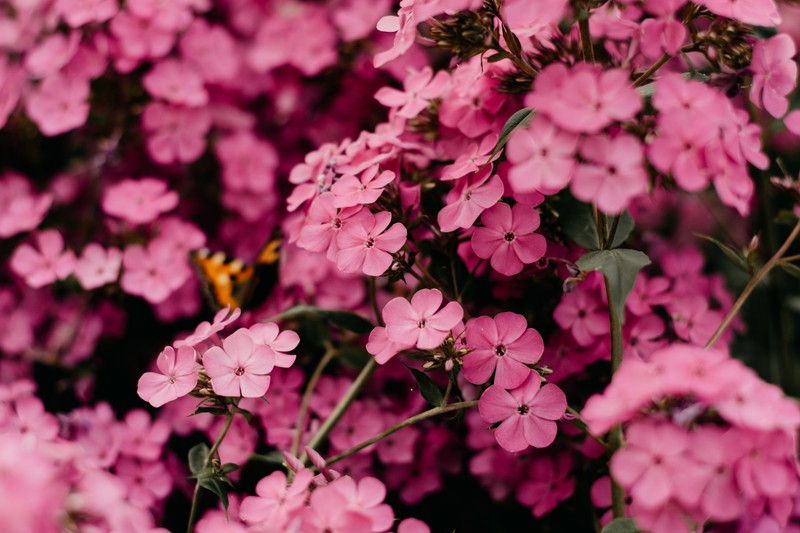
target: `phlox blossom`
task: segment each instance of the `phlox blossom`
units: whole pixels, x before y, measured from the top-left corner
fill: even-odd
[[[527,322],[523,316],[515,313],[503,312],[493,318],[482,316],[468,321],[466,325],[466,336],[467,346],[474,350],[463,357],[463,375],[469,382],[480,385],[487,382],[494,372],[494,384],[506,389],[511,389],[521,385],[532,371],[525,365],[537,363],[544,350],[543,339],[536,330],[527,327]]]
[[[342,272],[356,272],[360,271],[369,276],[380,276],[392,265],[392,254],[400,250],[406,242],[407,230],[402,224],[398,222],[389,227],[393,218],[389,212],[383,211],[373,215],[368,212],[366,217],[347,225],[337,236],[337,243],[339,250],[336,256],[337,265]]]
[[[376,201],[381,195],[385,187],[395,179],[395,173],[388,170],[378,173],[378,166],[374,165],[363,172],[357,177],[353,175],[344,175],[331,187],[331,191],[334,195],[333,207],[342,208],[356,206],[362,204],[370,204]]]
[[[752,61],[750,67],[753,73],[752,86],[749,93],[751,101],[758,106],[762,106],[774,117],[779,118],[786,114],[788,107],[787,97],[796,86],[798,67],[793,58],[797,51],[793,40],[788,34],[779,34],[765,41],[758,41],[753,48]]]
[[[513,164],[508,172],[508,181],[515,192],[525,193],[537,191],[543,194],[554,194],[566,187],[574,173],[578,136],[555,126],[552,122],[542,115],[535,115],[527,128],[518,128],[511,135],[505,149],[508,160]]]
[[[149,154],[155,162],[162,164],[168,164],[176,161],[184,163],[193,162],[201,156],[206,147],[205,136],[211,128],[211,116],[206,108],[193,108],[170,105],[159,102],[151,102],[146,106],[142,115],[142,124],[147,133],[147,146]]]
[[[712,13],[748,24],[771,27],[781,23],[781,18],[774,0],[698,0],[696,3],[709,9]]]
[[[189,64],[175,59],[166,59],[157,63],[152,70],[142,77],[142,82],[145,88],[153,97],[162,99],[174,104],[194,107],[205,106],[208,101],[208,95],[205,89],[203,79],[195,68]]]
[[[494,436],[501,447],[511,452],[520,452],[531,446],[538,448],[548,447],[554,440],[557,432],[557,421],[564,415],[567,405],[566,397],[560,388],[552,384],[541,385],[541,377],[536,373],[531,373],[522,385],[509,391],[497,385],[490,386],[482,395],[479,402],[479,412],[484,421],[491,424],[500,423],[494,431]]]
[[[376,361],[380,364],[384,364],[401,351],[413,347],[414,343],[394,342],[388,338],[386,328],[382,327],[375,327],[370,334],[366,347],[369,353],[375,356]]]
[[[309,487],[314,477],[311,470],[299,470],[291,483],[287,483],[287,478],[285,473],[281,471],[274,472],[260,480],[256,486],[256,496],[248,496],[242,501],[240,515],[245,522],[255,525],[264,523],[274,527],[273,531],[277,531],[286,526],[292,518],[300,514],[308,497]]]
[[[255,343],[245,330],[240,329],[233,333],[222,341],[222,347],[216,346],[210,348],[203,354],[202,362],[207,374],[211,379],[212,388],[216,394],[223,396],[259,398],[266,393],[270,383],[270,373],[274,367],[275,359],[274,353],[267,346]]]
[[[402,91],[389,87],[383,87],[376,92],[375,99],[385,106],[392,108],[397,108],[397,115],[404,118],[410,119],[415,117],[428,106],[430,101],[442,95],[450,81],[450,77],[446,70],[442,70],[434,74],[431,68],[427,66],[421,70],[409,72],[404,81],[404,90]]]
[[[296,348],[300,342],[300,336],[295,332],[290,330],[280,331],[278,324],[271,323],[257,323],[244,331],[251,337],[255,344],[267,346],[273,353],[275,362],[275,366],[282,368],[289,368],[295,361],[296,355],[288,353]]]
[[[27,178],[14,172],[9,172],[0,176],[0,239],[8,238],[21,232],[35,229],[43,220],[53,202],[53,194],[36,194]]]
[[[394,298],[385,305],[382,311],[382,315],[386,326],[386,334],[389,341],[402,345],[413,345],[422,350],[429,350],[438,347],[446,338],[450,332],[463,318],[463,308],[456,302],[450,302],[440,309],[443,299],[441,292],[436,289],[422,289],[414,294],[410,302],[402,297]]]
[[[241,314],[241,308],[236,308],[232,310],[227,306],[216,313],[211,323],[204,321],[197,325],[194,332],[185,338],[174,342],[175,347],[189,346],[193,347],[209,339],[219,339],[215,336],[227,326],[237,320]]]
[[[25,242],[16,248],[10,260],[11,270],[24,279],[28,286],[35,288],[39,288],[65,278],[74,272],[76,261],[75,255],[72,251],[64,249],[64,240],[60,233],[56,230],[51,229],[35,234],[36,248]]]
[[[172,210],[178,205],[179,197],[177,193],[169,190],[166,182],[153,178],[146,177],[138,180],[127,179],[108,187],[105,191],[102,202],[103,211],[107,214],[121,218],[132,224],[141,224],[152,222],[162,213]]]
[[[174,244],[163,237],[158,237],[150,242],[146,247],[137,244],[128,246],[123,253],[123,272],[121,280],[121,287],[127,293],[143,297],[151,303],[157,304],[166,300],[169,295],[181,288],[191,276],[192,272],[185,255],[176,251]]]
[[[25,102],[27,114],[36,124],[44,135],[51,136],[57,135],[82,126],[87,120],[89,113],[89,105],[88,101],[90,90],[89,80],[75,76],[59,73],[48,77],[29,95]]]
[[[461,179],[456,186],[446,197],[447,204],[438,214],[437,218],[441,230],[445,232],[455,231],[459,228],[467,229],[471,227],[479,216],[487,209],[495,205],[503,197],[504,189],[502,181],[497,175],[491,176],[491,168],[487,167],[485,171],[481,172],[470,178]]]
[[[538,211],[530,205],[519,203],[512,207],[505,203],[498,203],[480,215],[483,226],[476,229],[471,240],[472,248],[476,255],[483,259],[489,259],[493,269],[507,276],[515,275],[522,271],[524,265],[534,263],[544,256],[546,249],[546,242],[544,237],[533,232],[539,227],[540,219]]]
[[[100,287],[106,284],[114,282],[118,277],[122,262],[122,252],[117,248],[110,248],[106,249],[101,245],[97,243],[89,243],[83,250],[80,257],[75,265],[74,274],[83,288],[89,290]]]
[[[176,350],[169,345],[159,355],[156,361],[160,373],[150,372],[144,373],[139,380],[137,390],[138,395],[154,407],[160,407],[169,402],[186,395],[193,390],[197,382],[197,375],[199,366],[196,360],[197,353],[191,346],[182,346]]]

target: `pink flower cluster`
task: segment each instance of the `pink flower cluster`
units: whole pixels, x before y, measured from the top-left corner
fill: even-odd
[[[625,447],[613,456],[610,466],[611,474],[632,498],[630,511],[640,525],[654,532],[687,531],[707,521],[728,522],[768,513],[784,528],[791,514],[800,481],[796,452],[796,436],[800,421],[800,408],[778,388],[762,381],[754,372],[722,352],[677,344],[653,353],[649,361],[626,360],[603,394],[590,398],[582,412],[590,431],[600,435],[618,423],[628,423]]]

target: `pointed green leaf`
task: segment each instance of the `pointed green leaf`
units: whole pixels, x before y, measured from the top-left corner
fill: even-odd
[[[270,321],[276,321],[308,315],[313,315],[322,317],[332,322],[341,328],[360,334],[370,333],[375,326],[367,319],[351,311],[337,310],[330,310],[312,306],[299,305],[271,318]]]
[[[632,518],[616,518],[610,522],[602,529],[601,533],[640,533],[640,529],[636,525]]]
[[[216,494],[219,497],[227,516],[228,503],[228,494],[227,496],[228,489],[222,481],[213,477],[209,478],[199,479],[199,482],[202,487]]]
[[[619,216],[619,220],[615,234],[611,244],[610,248],[618,248],[625,242],[635,226],[635,223],[628,211],[623,211]]]
[[[781,268],[786,272],[792,276],[800,278],[800,266],[796,265],[792,263],[782,261],[778,263]]]
[[[579,259],[576,264],[583,271],[598,271],[602,273],[608,282],[610,287],[609,297],[613,303],[618,318],[621,322],[624,318],[625,300],[633,288],[636,278],[640,270],[651,262],[647,255],[639,251],[628,249],[615,249],[613,250],[603,250],[590,252]]]
[[[206,463],[210,450],[208,446],[204,443],[200,443],[191,448],[188,454],[188,461],[191,473],[196,476],[206,469]]]
[[[532,108],[524,108],[511,115],[502,128],[498,141],[489,159],[493,159],[507,143],[512,132],[519,127],[526,127],[529,123],[535,112]]]
[[[441,406],[444,396],[442,392],[436,384],[428,375],[421,371],[408,367],[416,381],[421,395],[427,402],[436,407]]]
[[[337,356],[338,360],[347,366],[356,369],[362,369],[372,357],[364,347],[350,345],[341,347]]]
[[[573,241],[584,249],[592,251],[600,248],[596,226],[591,206],[576,199],[568,194],[564,194],[558,201],[557,208],[559,215],[559,221],[563,232]]]
[[[222,472],[227,475],[239,469],[240,468],[238,464],[232,463],[227,463],[223,465],[222,466]]]
[[[747,258],[744,254],[708,235],[695,233],[696,236],[712,243],[720,249],[728,259],[730,259],[733,264],[748,274],[752,272],[752,268]]]

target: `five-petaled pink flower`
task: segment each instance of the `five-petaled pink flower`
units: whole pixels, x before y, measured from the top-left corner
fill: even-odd
[[[186,395],[193,390],[197,382],[197,375],[199,366],[196,361],[196,352],[191,346],[182,346],[176,350],[169,345],[158,355],[157,364],[160,373],[147,372],[142,375],[138,382],[137,392],[140,397],[155,407],[159,407],[169,402]]]
[[[752,84],[750,91],[750,99],[756,106],[763,106],[773,117],[780,118],[785,114],[788,108],[788,102],[787,97],[796,86],[796,81],[798,69],[797,63],[792,59],[797,51],[793,40],[788,34],[779,34],[765,41],[758,41],[753,48],[752,61],[750,67],[753,73]]]
[[[512,165],[508,172],[508,181],[515,192],[526,193],[537,191],[543,194],[555,194],[565,187],[573,176],[575,165],[575,154],[578,142],[578,136],[557,127],[545,117],[537,114],[528,127],[515,130],[509,139],[506,149],[507,158]]]
[[[330,188],[334,196],[333,206],[337,208],[343,208],[355,206],[362,204],[370,204],[378,200],[386,186],[394,180],[395,176],[394,172],[387,170],[378,174],[378,165],[374,165],[361,173],[360,178],[353,175],[344,175]]]
[[[413,295],[410,302],[402,297],[394,298],[385,305],[382,314],[386,327],[387,340],[405,346],[415,345],[420,350],[429,350],[438,347],[447,337],[450,332],[463,318],[463,308],[456,302],[450,302],[439,310],[444,298],[438,289],[422,289]]]
[[[215,393],[222,396],[259,398],[264,395],[269,388],[270,378],[269,373],[273,370],[275,361],[274,352],[262,344],[256,344],[245,330],[239,329],[222,341],[222,347],[215,346],[207,350],[203,355],[202,362],[207,374],[211,379],[211,384]]]
[[[296,359],[296,355],[288,353],[296,348],[301,340],[299,336],[296,332],[289,330],[281,331],[276,323],[257,323],[245,331],[257,345],[263,345],[272,351],[276,367],[289,368],[293,364]]]
[[[504,187],[501,179],[497,176],[491,176],[491,168],[487,166],[485,170],[468,179],[461,179],[456,186],[446,197],[447,204],[438,214],[438,222],[442,231],[449,232],[462,228],[466,229],[471,227],[480,214],[497,203],[503,195]]]
[[[431,67],[426,67],[419,71],[413,71],[409,73],[404,81],[404,92],[390,87],[383,87],[376,92],[375,97],[381,104],[391,108],[398,108],[397,115],[404,118],[410,119],[415,117],[428,106],[430,101],[442,95],[449,85],[450,77],[447,71],[441,70],[434,75]]]
[[[75,266],[74,274],[84,289],[89,290],[114,282],[118,277],[122,262],[122,252],[117,248],[112,247],[107,249],[97,243],[89,243],[83,250]]]
[[[24,278],[27,285],[33,288],[39,288],[59,280],[63,280],[73,272],[76,262],[75,254],[71,251],[64,251],[64,241],[60,233],[56,230],[46,230],[36,234],[37,249],[26,243],[21,244],[14,252],[10,260],[10,266],[12,271]]]
[[[172,210],[178,205],[179,197],[177,193],[169,190],[166,182],[153,178],[144,178],[137,180],[127,179],[107,188],[102,201],[102,209],[107,214],[121,218],[133,224],[143,224],[153,221],[162,213]]]
[[[520,386],[532,372],[527,365],[536,363],[540,358],[544,350],[544,344],[541,335],[534,329],[527,327],[527,322],[523,316],[512,312],[499,313],[495,318],[484,316],[469,320],[466,325],[466,333],[467,347],[474,349],[463,358],[463,373],[465,378],[472,383],[480,385],[486,383],[495,372],[494,384],[506,389],[510,389]]]
[[[495,438],[501,447],[511,452],[521,452],[530,446],[541,448],[548,446],[554,441],[557,431],[556,421],[564,415],[567,405],[566,397],[562,390],[553,384],[541,385],[541,377],[536,373],[531,373],[522,385],[509,391],[497,385],[490,386],[482,395],[479,402],[479,412],[484,421],[491,424],[500,423],[494,431]]]
[[[476,229],[472,237],[472,248],[476,255],[483,259],[489,259],[493,269],[507,276],[511,276],[520,273],[524,264],[534,263],[543,257],[546,250],[546,240],[540,235],[532,232],[539,227],[540,219],[538,211],[530,205],[519,203],[511,207],[505,203],[499,203],[482,213],[481,220],[484,226]]]
[[[392,265],[392,254],[401,249],[406,242],[407,230],[400,222],[388,227],[393,218],[389,212],[383,211],[373,215],[369,212],[364,218],[347,225],[338,233],[337,242],[339,250],[336,256],[337,265],[342,272],[356,272],[360,271],[369,276],[380,276]]]

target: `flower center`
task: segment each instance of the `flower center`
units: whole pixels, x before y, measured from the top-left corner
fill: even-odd
[[[423,318],[419,320],[417,325],[419,329],[423,329],[425,328],[427,324],[427,320]]]
[[[524,415],[528,414],[529,410],[529,408],[528,406],[523,404],[518,407],[518,412],[520,415]]]
[[[515,234],[512,232],[506,232],[504,236],[504,238],[507,242],[511,242],[515,240]]]
[[[240,366],[236,368],[235,373],[237,376],[241,376],[243,375],[245,371],[243,367]]]
[[[370,248],[374,247],[375,243],[375,240],[371,237],[367,239],[364,244],[366,248]]]
[[[472,190],[470,189],[466,189],[463,196],[465,201],[470,201],[472,196]]]
[[[496,355],[501,357],[507,354],[507,349],[504,345],[500,344],[500,345],[495,346],[494,351]]]
[[[331,224],[331,225],[333,229],[337,230],[341,229],[342,225],[342,224],[341,220],[338,217],[334,219],[333,220]]]

